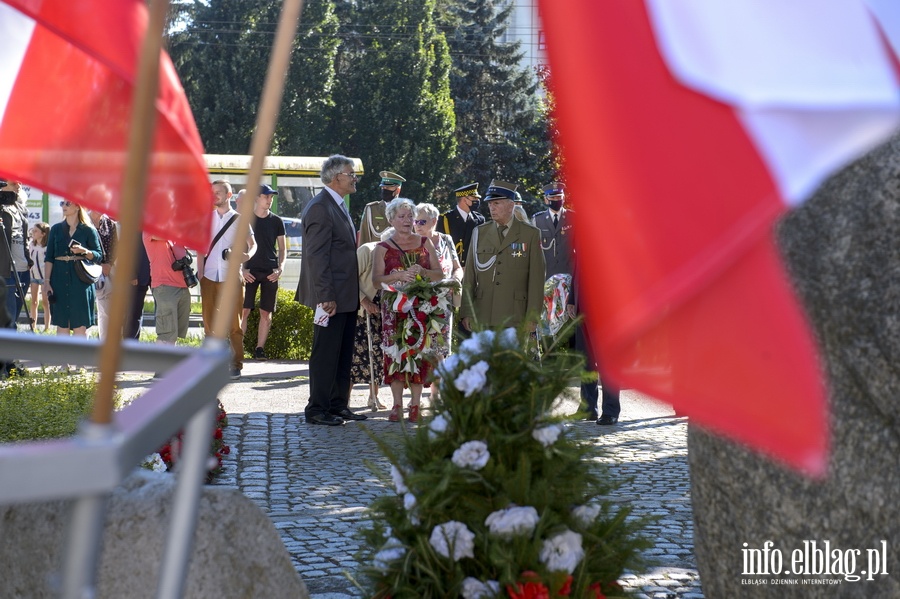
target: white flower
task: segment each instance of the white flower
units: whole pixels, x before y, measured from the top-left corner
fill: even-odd
[[[489,599],[500,595],[500,586],[499,582],[492,580],[484,582],[472,577],[468,577],[463,580],[461,593],[464,599]]]
[[[520,507],[516,506],[493,512],[486,518],[485,523],[490,529],[490,533],[506,538],[518,535],[530,535],[534,530],[539,520],[537,510],[532,506]]]
[[[457,521],[449,521],[434,527],[429,542],[436,552],[444,557],[451,558],[456,561],[464,557],[474,557],[474,533],[467,528],[465,524]]]
[[[390,567],[390,563],[403,557],[406,553],[406,549],[400,541],[393,537],[389,537],[380,551],[373,557],[373,566],[385,574]]]
[[[404,506],[407,511],[414,509],[417,503],[416,497],[411,493],[407,492],[404,496]]]
[[[434,417],[428,425],[428,437],[433,440],[439,435],[447,431],[451,419],[446,415],[442,413]]]
[[[403,474],[396,466],[392,464],[391,467],[391,476],[398,494],[406,494],[409,490],[405,484]]]
[[[600,512],[600,506],[596,504],[587,504],[576,507],[572,510],[572,514],[582,527],[589,527],[597,518]]]
[[[144,458],[141,464],[142,467],[156,472],[167,472],[167,466],[159,453],[153,453]]]
[[[515,328],[510,327],[501,332],[499,339],[500,346],[507,349],[515,349],[519,347],[517,332]]]
[[[567,529],[566,531],[555,535],[544,541],[539,556],[539,561],[545,565],[550,571],[565,571],[571,575],[584,556],[582,545],[582,535]]]
[[[554,424],[534,429],[532,433],[533,438],[541,443],[544,447],[548,447],[556,442],[558,438],[563,431],[562,425],[558,424]]]
[[[457,354],[451,354],[445,358],[439,363],[437,368],[440,372],[442,376],[451,376],[461,362],[460,356]]]
[[[465,370],[455,379],[454,384],[456,388],[464,393],[465,397],[470,397],[473,393],[481,390],[487,382],[486,373],[489,368],[488,363],[482,360],[471,367]]]
[[[457,351],[464,358],[478,355],[487,350],[492,346],[494,338],[494,332],[490,330],[486,330],[479,333],[474,334],[460,344]]]
[[[461,445],[454,453],[452,457],[452,463],[461,468],[470,468],[474,470],[481,470],[486,464],[491,456],[485,441],[470,441]]]

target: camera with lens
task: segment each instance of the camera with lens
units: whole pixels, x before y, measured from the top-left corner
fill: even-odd
[[[222,259],[227,261],[229,258],[232,252],[231,248],[226,248],[222,250]]]
[[[181,271],[187,287],[191,288],[197,285],[199,281],[194,271],[191,267],[192,261],[192,256],[190,252],[186,252],[182,258],[176,259],[172,263],[171,268],[176,271]]]

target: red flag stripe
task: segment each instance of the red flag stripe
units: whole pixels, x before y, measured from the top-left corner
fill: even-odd
[[[117,216],[124,169],[137,56],[147,19],[145,4],[137,0],[68,2],[61,0],[47,0],[40,3],[12,1],[5,2],[37,22],[0,125],[0,168],[9,176],[15,177],[44,190],[67,197]],[[199,136],[185,97],[170,60],[163,55],[160,67],[160,89],[156,103],[158,114],[144,216],[144,229],[198,249],[209,243],[209,217],[212,201]],[[84,199],[87,189],[100,183],[113,191],[111,205],[91,205],[92,199]]]
[[[786,209],[771,175],[731,108],[678,84],[660,57],[644,3],[579,0],[562,3],[543,0],[539,6],[546,33],[567,181],[580,218],[576,224],[576,241],[589,326],[605,371],[620,385],[640,389],[668,401],[703,425],[732,436],[802,469],[822,473],[825,463],[826,438],[824,394],[816,356],[802,316],[786,282],[770,239],[772,221]]]

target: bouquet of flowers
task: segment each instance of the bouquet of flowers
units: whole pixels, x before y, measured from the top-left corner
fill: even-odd
[[[382,348],[385,354],[391,358],[389,373],[404,372],[412,374],[419,372],[421,359],[437,349],[436,345],[443,343],[443,334],[447,328],[452,310],[452,293],[459,289],[459,283],[452,279],[432,282],[417,275],[415,280],[403,286],[386,286],[382,293],[382,299],[396,316],[396,322],[392,335],[383,340]]]
[[[211,482],[214,477],[222,472],[224,456],[230,454],[230,446],[224,443],[223,436],[223,428],[228,425],[227,414],[219,401],[214,431],[213,429],[208,466],[207,482]],[[179,453],[183,438],[183,431],[180,431],[167,442],[155,453],[145,458],[142,467],[156,471],[172,471],[179,457]]]
[[[392,492],[374,501],[370,510],[371,524],[363,528],[364,547],[358,557],[364,566],[359,586],[375,598],[460,597],[466,599],[571,597],[596,599],[622,593],[616,581],[626,566],[636,566],[639,550],[649,544],[637,534],[644,522],[629,517],[630,510],[604,499],[615,486],[596,458],[597,446],[578,440],[560,417],[551,416],[552,405],[583,366],[581,357],[561,353],[541,364],[525,349],[525,334],[510,328],[498,333],[483,331],[460,344],[458,352],[437,365],[440,395],[427,422],[396,442],[373,436],[391,462]]]

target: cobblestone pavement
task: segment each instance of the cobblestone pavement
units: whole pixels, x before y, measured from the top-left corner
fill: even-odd
[[[353,534],[364,520],[365,508],[386,488],[365,464],[388,465],[359,423],[348,423],[341,427],[308,426],[301,417],[308,392],[305,362],[247,362],[241,380],[227,386],[220,396],[230,419],[224,439],[233,449],[216,484],[237,487],[263,509],[273,521],[314,599],[347,599],[361,596],[348,577],[358,566],[353,557],[359,545]],[[611,498],[632,505],[636,514],[659,517],[645,531],[655,544],[646,552],[649,568],[640,574],[626,573],[620,582],[641,598],[674,598],[695,599],[703,597],[693,554],[689,476],[686,458],[686,419],[675,417],[670,408],[637,393],[625,391],[622,396],[622,418],[618,426],[601,427],[591,422],[574,423],[578,433],[608,449],[604,458],[613,474],[628,480]],[[361,386],[354,389],[350,407],[371,416],[363,425],[376,435],[388,435],[400,429],[397,424],[387,422],[388,410],[372,413],[365,409],[368,391]],[[382,388],[380,397],[383,404],[389,404],[390,390]],[[557,409],[573,413],[576,406],[563,403]]]

